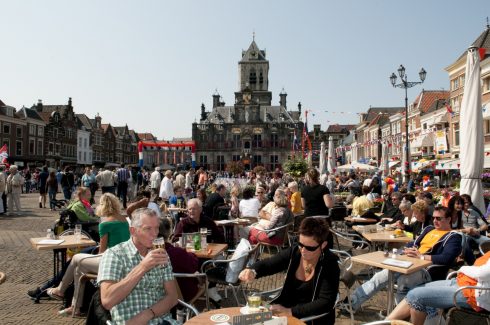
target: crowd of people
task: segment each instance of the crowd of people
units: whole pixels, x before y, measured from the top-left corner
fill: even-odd
[[[163,324],[175,324],[170,312],[177,302],[177,287],[187,301],[196,294],[199,283],[194,279],[179,279],[177,283],[172,272],[195,273],[202,263],[194,254],[177,245],[182,234],[199,232],[201,228],[207,228],[207,243],[238,243],[245,239],[252,245],[263,243],[280,247],[284,244],[285,225],[295,225],[298,235],[295,244],[266,260],[260,260],[247,266],[239,275],[240,281],[249,282],[263,276],[285,271],[286,277],[281,294],[273,301],[271,309],[278,315],[291,315],[299,318],[331,312],[313,324],[332,324],[336,321],[334,309],[339,285],[338,257],[330,251],[333,245],[330,210],[336,206],[351,206],[351,216],[374,218],[380,225],[390,225],[411,234],[413,241],[404,250],[404,254],[429,261],[440,266],[428,272],[422,271],[406,275],[395,273],[397,284],[396,300],[399,305],[388,318],[393,319],[411,318],[416,325],[428,315],[433,316],[435,308],[443,308],[430,292],[435,286],[440,290],[453,290],[464,283],[487,284],[490,273],[488,255],[475,255],[477,246],[490,240],[486,235],[488,227],[487,216],[472,205],[471,197],[446,188],[438,202],[430,190],[409,191],[410,186],[397,186],[377,173],[369,175],[352,172],[344,175],[321,175],[316,168],[310,168],[302,178],[294,178],[277,170],[271,174],[251,172],[235,179],[201,169],[177,172],[159,170],[135,172],[123,165],[115,170],[87,168],[77,184],[69,169],[65,170],[59,182],[56,173],[44,167],[38,177],[39,206],[45,208],[47,192],[51,203],[60,189],[64,197],[71,200],[67,207],[74,212],[80,222],[98,222],[100,245],[97,253],[80,253],[71,258],[61,274],[47,284],[31,291],[29,295],[37,295],[47,288],[46,295],[63,300],[68,285],[75,283],[75,293],[69,306],[61,311],[62,315],[80,314],[83,289],[78,287],[78,278],[85,272],[98,273],[102,305],[109,310],[115,322]],[[355,312],[370,298],[388,284],[388,271],[381,271],[355,289],[349,299]],[[474,310],[485,309],[490,305],[490,298],[486,293],[474,293],[461,298]],[[231,238],[216,221],[224,218],[255,220],[252,224],[235,227]],[[461,269],[464,279],[443,281],[448,270],[463,263],[467,265]],[[222,298],[212,282],[206,295],[218,307]],[[165,249],[152,249],[152,239],[165,237]],[[95,206],[95,192],[100,189],[103,194]],[[17,171],[11,167],[8,179],[14,179]],[[382,202],[381,215],[372,212]],[[348,192],[347,197],[340,200],[340,192]],[[8,194],[15,193],[13,182]],[[17,206],[12,195],[12,203],[9,207]],[[20,187],[26,183],[18,181]],[[302,295],[290,294],[296,291]]]

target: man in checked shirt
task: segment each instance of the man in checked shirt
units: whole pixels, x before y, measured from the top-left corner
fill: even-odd
[[[155,212],[147,208],[137,209],[132,214],[132,220],[130,228],[131,238],[127,241],[119,244],[109,249],[104,253],[99,266],[98,281],[100,285],[102,306],[106,309],[110,310],[113,324],[149,324],[153,325],[162,324],[179,324],[171,318],[170,309],[177,304],[177,288],[169,258],[164,248],[152,249],[154,239],[158,236],[160,222]]]

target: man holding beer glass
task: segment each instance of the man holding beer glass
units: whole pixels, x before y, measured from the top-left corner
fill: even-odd
[[[169,258],[164,248],[153,249],[154,240],[158,237],[160,222],[155,212],[147,208],[137,209],[132,214],[132,221],[130,229],[131,238],[127,241],[110,248],[103,256],[99,268],[98,281],[100,285],[102,305],[111,312],[112,319],[114,323],[137,324],[178,324],[171,316],[169,312],[171,308],[177,304],[177,290]]]

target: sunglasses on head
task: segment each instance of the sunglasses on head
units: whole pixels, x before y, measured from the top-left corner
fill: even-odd
[[[433,219],[438,221],[442,221],[445,217],[440,217],[436,216],[434,217],[433,218]]]
[[[300,242],[298,242],[298,246],[301,248],[305,248],[308,251],[312,252],[318,249],[321,246],[321,242],[319,245],[315,246],[309,246],[305,245]]]

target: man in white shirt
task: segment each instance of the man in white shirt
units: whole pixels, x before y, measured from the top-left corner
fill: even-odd
[[[159,197],[163,199],[163,200],[167,200],[172,196],[174,195],[172,179],[172,171],[168,169],[165,173],[165,176],[162,181],[160,187]]]
[[[154,173],[153,171],[150,177],[150,187],[153,194],[157,195],[159,191],[161,183],[160,167],[156,167]]]

